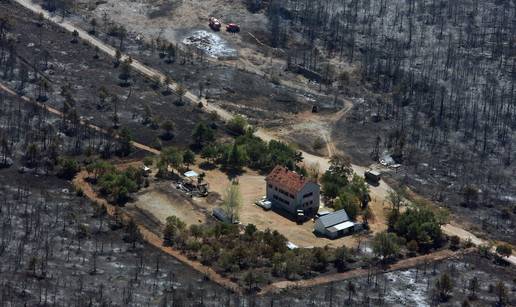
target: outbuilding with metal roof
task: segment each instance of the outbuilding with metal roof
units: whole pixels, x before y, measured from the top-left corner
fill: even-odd
[[[345,210],[342,209],[335,212],[327,214],[316,219],[315,224],[315,232],[327,237],[333,239],[352,233],[356,230],[357,226],[355,222],[351,221]]]

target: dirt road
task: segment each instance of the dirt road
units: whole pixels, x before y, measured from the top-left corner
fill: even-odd
[[[282,281],[273,283],[261,290],[261,294],[266,293],[274,293],[286,289],[296,287],[312,287],[333,282],[337,282],[359,277],[367,276],[370,272],[369,270],[360,268],[345,272],[298,281]],[[431,254],[400,260],[382,272],[389,272],[412,268],[422,264],[436,261],[440,261],[454,257],[460,257],[465,253],[471,252],[472,249],[454,252],[449,250],[442,250]]]
[[[116,49],[106,44],[90,34],[66,20],[62,20],[60,17],[51,15],[39,5],[33,3],[29,0],[16,0],[16,2],[37,14],[41,14],[47,19],[59,25],[63,28],[70,32],[77,31],[81,39],[96,47],[112,57],[115,57]],[[186,91],[184,96],[190,103],[195,104],[203,103],[205,112],[215,112],[221,118],[225,120],[231,119],[233,115],[216,105],[207,103],[204,99],[199,98],[191,92]],[[133,59],[131,66],[136,71],[150,78],[159,78],[165,81],[165,75],[158,71],[143,64],[137,60]],[[315,156],[302,151],[305,162],[311,164],[318,164],[322,172],[327,171],[329,164],[329,158]],[[383,180],[377,187],[371,187],[371,196],[376,199],[385,199],[390,188]],[[446,234],[458,235],[463,241],[475,236],[465,230],[458,232],[449,232],[458,227],[452,228],[446,226],[443,228]],[[256,135],[266,140],[278,139],[273,132],[262,129],[257,131]],[[160,152],[143,144],[134,143],[135,148],[136,147],[156,154]],[[351,165],[357,174],[362,175],[367,168],[357,165]],[[178,87],[177,83],[172,82],[169,86],[171,90],[176,91]],[[512,256],[509,261],[516,265],[516,257]],[[87,124],[94,129],[103,129]],[[128,55],[122,55],[122,60],[126,59]],[[50,111],[51,108],[44,106]]]
[[[454,235],[459,237],[462,241],[471,240],[472,243],[478,246],[485,245],[489,245],[490,242],[482,239],[467,231],[459,227],[455,226],[451,224],[447,224],[443,226],[442,225],[442,229],[447,235],[452,236]],[[516,255],[513,254],[507,258],[503,258],[510,263],[516,266]],[[491,248],[491,253],[496,253],[496,245]]]

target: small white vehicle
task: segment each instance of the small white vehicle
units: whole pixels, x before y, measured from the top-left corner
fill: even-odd
[[[256,206],[257,205],[261,207],[265,210],[270,210],[272,207],[272,203],[265,198],[262,199],[256,202]]]

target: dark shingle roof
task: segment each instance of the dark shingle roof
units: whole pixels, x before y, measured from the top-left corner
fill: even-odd
[[[341,208],[341,210],[325,215],[319,218],[320,222],[322,223],[325,228],[331,227],[338,224],[345,222],[350,220],[345,210]]]

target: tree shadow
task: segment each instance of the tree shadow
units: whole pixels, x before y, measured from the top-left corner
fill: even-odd
[[[231,168],[223,167],[222,166],[221,171],[227,175],[230,180],[234,180],[235,179],[239,176],[243,175],[245,172],[243,168]]]
[[[216,167],[217,167],[215,163],[207,162],[209,161],[205,161],[201,163],[200,162],[199,166],[202,170],[206,170],[207,171],[216,169]]]

